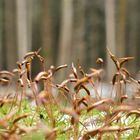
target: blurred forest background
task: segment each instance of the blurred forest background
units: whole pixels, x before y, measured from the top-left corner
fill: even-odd
[[[56,66],[66,63],[70,65],[72,62],[77,63],[79,62],[84,68],[86,70],[91,67],[96,67],[96,59],[99,57],[103,58],[104,62],[104,67],[108,73],[108,79],[114,71],[114,66],[108,56],[106,51],[106,47],[110,48],[113,53],[119,57],[128,56],[134,56],[135,60],[129,63],[128,68],[135,76],[140,68],[140,8],[140,0],[0,0],[0,70],[6,69],[11,70],[16,67],[16,61],[21,60],[28,51],[35,50],[42,47],[41,54],[46,57],[46,65],[48,68],[51,63]],[[33,69],[33,73],[36,73],[39,69],[38,64],[36,64]]]

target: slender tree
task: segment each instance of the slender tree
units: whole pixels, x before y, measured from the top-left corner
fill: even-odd
[[[27,52],[28,50],[28,34],[29,36],[28,31],[29,33],[27,26],[27,2],[26,0],[16,0],[17,14],[17,36],[18,52],[18,58],[20,61]]]
[[[71,58],[72,57],[71,54],[71,48],[72,34],[72,30],[73,14],[73,7],[72,2],[74,1],[70,0],[62,0],[62,15],[61,28],[60,37],[59,52],[58,65],[68,63],[66,64],[70,64]],[[63,75],[63,74],[61,75],[60,73],[60,79],[62,79]]]
[[[76,63],[79,59],[81,65],[85,65],[83,63],[85,58],[85,54],[84,50],[85,46],[84,37],[84,29],[85,19],[84,15],[85,9],[85,1],[83,0],[76,0],[74,1],[73,2],[73,23],[72,38],[71,53],[72,57],[71,60]]]
[[[140,17],[139,19],[140,8],[139,7],[140,1],[137,1],[137,8],[138,6],[137,10],[137,14],[138,12],[137,17],[137,39],[136,37],[137,45],[137,53],[136,51],[137,60],[136,58],[137,64],[137,69],[140,70],[140,64],[139,59],[140,53],[139,49],[140,45],[140,38],[139,40],[140,34]]]
[[[16,32],[16,5],[15,1],[4,0],[4,22],[3,29],[4,27],[3,32],[4,32],[3,37],[3,48],[4,46],[3,53],[5,54],[4,58],[5,60],[5,64],[6,64],[8,65],[4,68],[11,70],[16,67],[14,66],[16,65],[15,63],[17,60],[17,52],[16,35],[17,37]]]
[[[47,65],[49,66],[53,63],[52,50],[52,39],[53,41],[52,36],[52,32],[51,27],[52,29],[51,22],[51,18],[49,9],[50,3],[49,5],[49,0],[45,0],[44,2],[43,0],[42,6],[43,10],[42,15],[42,44],[44,52],[43,54],[47,57]]]
[[[85,47],[85,68],[91,67],[93,63],[94,61],[95,63],[95,56],[97,53],[97,46],[94,45],[95,41],[97,38],[97,36],[94,36],[94,21],[96,20],[94,14],[95,6],[94,8],[95,3],[92,1],[86,1],[85,6],[86,6],[85,11],[85,35],[84,33],[85,37],[84,35]]]
[[[105,1],[105,5],[106,21],[106,43],[108,48],[115,54],[116,54],[116,48],[115,43],[116,45],[115,29],[115,0],[107,0]],[[115,67],[113,63],[109,57],[109,55],[107,55],[107,66],[108,78],[110,81],[113,73],[114,73],[115,69]]]
[[[3,69],[3,54],[2,56],[3,52],[2,54],[2,48],[3,44],[2,44],[3,30],[3,1],[1,0],[0,3],[0,69]]]
[[[27,22],[27,37],[28,47],[28,51],[32,50],[32,19],[33,13],[32,9],[33,1],[31,0],[26,0],[26,8],[27,6],[26,10],[27,8],[26,16],[27,20],[26,18]]]
[[[127,8],[126,10],[127,6],[127,1],[125,0],[119,0],[117,4],[117,11],[118,11],[116,15],[117,22],[116,27],[116,44],[117,48],[116,51],[118,52],[116,52],[118,56],[122,57],[125,56],[125,48],[126,44],[125,43],[126,39],[125,41],[126,37],[126,14],[127,10],[126,12]]]
[[[105,26],[104,18],[105,20],[104,9],[104,2],[106,1],[100,0],[96,0],[92,1],[85,1],[85,25],[84,23],[85,29],[84,35],[85,47],[85,66],[86,68],[90,67],[94,67],[95,65],[96,59],[99,57],[103,57],[104,59],[105,49]]]
[[[127,48],[127,52],[129,56],[134,56],[136,60],[136,58],[137,58],[136,53],[137,55],[137,32],[138,32],[137,30],[139,25],[136,23],[138,23],[139,15],[138,11],[139,7],[137,3],[139,1],[135,0],[132,0],[134,1],[129,0],[128,7],[129,10],[127,11],[128,13],[128,29],[129,31],[127,35],[128,35],[128,37],[127,42],[128,40]],[[129,62],[129,68],[131,72],[135,75],[137,67],[136,66],[136,61],[137,60],[132,61],[130,64]]]
[[[42,44],[45,51],[44,50],[44,54],[47,58],[47,65],[49,66],[50,64],[57,65],[58,54],[59,48],[59,42],[60,28],[60,24],[61,18],[60,20],[61,10],[61,0],[57,1],[57,2],[54,0],[46,0],[42,2],[43,11],[42,14],[42,38],[43,44]]]
[[[32,27],[31,25],[32,29],[31,28],[32,32],[32,43],[31,41],[32,46],[32,50],[35,51],[39,49],[40,48],[42,48],[42,21],[41,23],[42,19],[42,0],[34,0],[32,3]],[[32,77],[34,77],[40,70],[40,64],[39,60],[35,58],[32,64],[33,64],[34,69],[32,69]]]
[[[59,54],[60,54],[58,62],[59,64],[70,63],[70,61],[69,57],[71,53],[70,54],[71,50],[71,46],[72,34],[72,29],[73,13],[73,9],[72,0],[62,0],[62,17],[61,26],[60,41],[60,45]]]

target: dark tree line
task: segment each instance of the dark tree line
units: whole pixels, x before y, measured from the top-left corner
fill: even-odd
[[[21,60],[24,55],[27,51],[36,50],[41,47],[42,49],[41,53],[47,58],[47,67],[51,64],[58,66],[58,65],[66,63],[70,65],[71,62],[78,63],[79,60],[81,64],[86,70],[90,67],[96,66],[95,62],[98,57],[102,57],[105,62],[104,66],[109,72],[110,75],[114,70],[113,65],[107,56],[106,51],[106,47],[110,48],[114,54],[120,57],[125,56],[133,56],[136,58],[129,66],[132,73],[136,73],[140,67],[139,58],[140,53],[139,48],[140,41],[139,36],[140,33],[139,0],[96,0],[92,1],[82,0],[26,0],[1,0],[0,3],[0,69],[14,69],[16,60]],[[38,71],[38,67],[34,68],[34,72]]]

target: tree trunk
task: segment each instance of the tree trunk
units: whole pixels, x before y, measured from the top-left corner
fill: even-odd
[[[86,6],[85,11],[85,34],[84,38],[85,44],[85,64],[84,66],[86,70],[93,65],[93,62],[95,62],[95,56],[97,53],[98,52],[95,45],[94,46],[95,41],[97,38],[97,36],[94,36],[94,20],[96,20],[94,16],[94,12],[95,8],[94,5],[96,4],[92,1],[86,1],[85,6]]]
[[[5,60],[5,64],[8,65],[4,68],[11,70],[14,68],[15,68],[17,59],[17,50],[16,46],[17,48],[16,39],[16,13],[15,8],[16,10],[16,5],[15,1],[9,0],[11,1],[7,0],[4,0],[4,39],[3,37],[4,41],[4,45],[3,43],[4,50],[3,51],[7,54],[4,56]]]
[[[138,32],[137,30],[139,25],[137,23],[139,22],[137,22],[139,17],[139,13],[136,11],[139,9],[139,5],[137,8],[137,2],[136,0],[130,1],[132,0],[129,0],[129,5],[128,9],[129,9],[128,13],[129,19],[129,27],[128,40],[127,49],[128,47],[127,51],[129,56],[134,56],[136,59],[137,49],[137,32]],[[134,76],[136,72],[136,71],[136,60],[133,61],[129,63],[129,67],[130,73],[131,71]]]
[[[50,28],[51,32],[51,36],[50,37],[52,38],[51,45],[51,52],[53,53],[50,53],[52,58],[52,61],[54,65],[58,65],[59,54],[58,51],[59,53],[60,44],[61,28],[62,28],[64,27],[60,27],[62,22],[61,23],[61,19],[64,17],[61,18],[61,17],[63,13],[62,14],[63,10],[62,12],[63,6],[62,8],[63,3],[62,5],[62,0],[57,1],[55,0],[48,0],[49,5],[48,9],[49,7],[49,15],[51,19],[50,20],[51,27]]]
[[[118,11],[117,17],[116,32],[116,40],[117,38],[116,42],[117,50],[116,48],[117,53],[116,51],[118,57],[124,57],[125,55],[125,43],[126,39],[125,41],[126,29],[126,15],[127,1],[125,0],[119,0],[118,3],[118,7],[117,11]]]
[[[73,4],[73,9],[74,7],[73,12],[74,12],[73,15],[73,26],[72,35],[73,33],[72,38],[72,43],[71,48],[72,56],[71,60],[75,63],[79,60],[81,65],[83,66],[84,64],[85,54],[84,50],[85,45],[84,40],[84,25],[85,19],[83,15],[84,15],[85,7],[85,1],[81,0],[75,0]]]
[[[3,42],[2,44],[3,38],[3,0],[1,0],[0,3],[0,70],[3,69]]]
[[[49,8],[50,5],[49,0],[45,0],[42,5],[43,7],[42,23],[42,44],[44,52],[43,53],[44,56],[48,58],[46,58],[47,60],[47,66],[51,66],[49,65],[53,64],[53,56],[52,41],[55,41],[51,38],[53,37],[52,34],[52,28],[51,24],[52,26],[51,21],[52,21],[51,18]]]
[[[136,37],[137,45],[137,52],[136,56],[137,56],[135,60],[133,60],[137,62],[137,71],[140,70],[140,60],[139,62],[140,51],[138,51],[140,46],[140,38],[139,40],[140,34],[140,20],[139,15],[140,11],[139,4],[140,6],[140,1],[137,1],[137,8],[138,6],[137,10],[137,14],[138,12],[137,17],[138,17],[137,20],[137,39]]]
[[[86,55],[85,62],[85,68],[88,69],[90,68],[88,67],[95,67],[96,63],[96,59],[99,57],[103,57],[104,58],[105,44],[105,34],[104,17],[104,1],[100,0],[97,0],[93,1],[86,1],[85,16],[85,38],[84,36],[85,42],[85,57]]]
[[[107,44],[106,42],[108,48],[115,54],[116,54],[116,48],[115,43],[116,45],[115,36],[115,0],[106,0],[105,6],[106,20],[106,40]],[[115,66],[110,58],[108,54],[107,55],[107,74],[108,72],[107,77],[108,75],[107,79],[110,80],[111,80],[112,76],[115,71]]]
[[[38,49],[42,47],[42,23],[40,22],[42,19],[42,0],[34,0],[34,4],[32,1],[32,14],[33,12],[32,19],[32,49],[33,51],[37,51]],[[41,69],[42,71],[41,67],[40,62],[36,57],[33,61],[32,66],[32,77],[34,77]]]
[[[61,0],[60,0],[56,2],[56,0],[44,0],[42,4],[43,8],[42,21],[42,39],[44,52],[43,52],[45,57],[46,55],[47,59],[47,66],[48,66],[52,65],[50,64],[57,65],[59,54],[58,55],[59,47],[59,42],[60,28],[60,24],[61,4]]]
[[[27,37],[28,45],[28,49],[26,50],[31,51],[32,49],[32,15],[33,15],[32,11],[32,7],[33,3],[32,0],[26,0],[27,12],[27,16],[26,14],[27,18],[27,32],[28,30],[27,35],[28,33]]]
[[[26,0],[16,0],[17,8],[17,34],[18,50],[18,59],[21,60],[22,60],[25,54],[27,53],[28,49],[28,34],[29,36],[28,31],[29,33],[27,26],[27,5]]]
[[[62,0],[62,18],[60,37],[59,52],[58,65],[67,63],[68,64],[72,63],[70,61],[72,56],[71,52],[71,48],[72,34],[72,30],[73,14],[73,7],[72,2],[74,1],[70,0]],[[63,75],[63,73],[59,75],[60,79],[62,79]]]

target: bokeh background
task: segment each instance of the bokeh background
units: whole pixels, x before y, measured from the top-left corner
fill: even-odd
[[[48,67],[52,64],[56,66],[66,63],[71,66],[71,62],[80,63],[86,71],[91,67],[96,67],[96,59],[99,57],[103,58],[104,62],[103,66],[106,71],[106,77],[109,78],[114,71],[114,66],[109,58],[107,54],[106,47],[110,48],[113,53],[119,57],[128,56],[134,56],[135,60],[129,63],[127,66],[132,74],[136,76],[140,68],[140,4],[140,0],[0,0],[0,70],[11,70],[16,67],[16,60],[22,60],[24,55],[29,51],[34,51],[38,49],[38,48],[42,48],[41,53],[46,59],[46,67]],[[37,61],[33,68],[33,74],[40,70]]]

